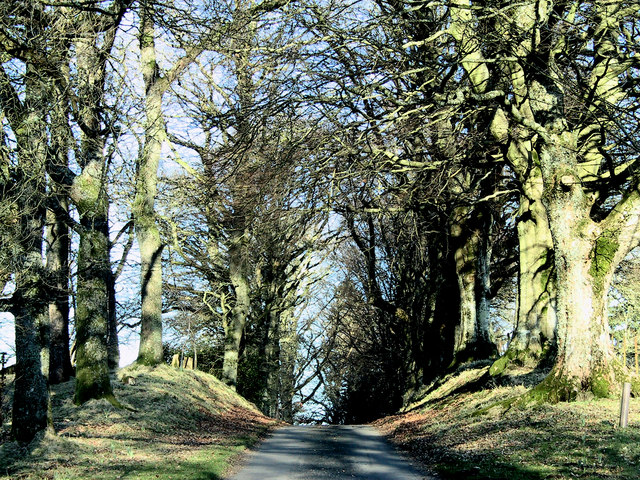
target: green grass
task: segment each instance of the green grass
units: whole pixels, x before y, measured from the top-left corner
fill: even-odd
[[[400,447],[445,479],[494,480],[566,480],[578,478],[588,480],[624,480],[640,478],[640,399],[632,399],[629,428],[618,429],[619,399],[586,399],[577,402],[521,408],[514,406],[510,400],[526,393],[533,382],[523,385],[486,383],[481,389],[466,391],[464,387],[467,382],[478,380],[478,376],[468,371],[451,377],[434,391],[429,392],[428,398],[418,401],[403,414],[376,422]],[[516,383],[523,383],[521,377]]]
[[[0,448],[0,478],[23,479],[162,479],[221,479],[242,453],[276,424],[261,415],[253,405],[240,397],[214,377],[200,372],[178,370],[163,366],[154,368],[132,366],[120,371],[117,377],[130,376],[135,377],[135,385],[124,385],[114,377],[113,383],[116,396],[123,403],[137,411],[118,409],[105,400],[91,401],[80,407],[72,405],[73,381],[54,387],[52,397],[56,435],[46,434],[26,447],[7,441]]]

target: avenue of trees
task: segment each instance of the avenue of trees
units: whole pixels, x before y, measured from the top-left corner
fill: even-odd
[[[199,369],[211,371],[270,415],[290,422],[305,405],[329,422],[358,422],[396,411],[409,395],[466,361],[492,361],[491,374],[498,377],[517,364],[548,369],[548,374],[524,401],[570,401],[586,394],[606,397],[633,371],[629,345],[638,329],[638,246],[640,242],[640,7],[632,0],[557,1],[381,0],[344,2],[333,0],[49,0],[11,0],[0,4],[0,309],[15,318],[16,375],[11,435],[24,442],[51,426],[48,386],[75,377],[75,403],[103,397],[121,408],[109,382],[119,360],[118,331],[133,328],[140,332],[138,363],[154,367],[177,354],[192,357]]]

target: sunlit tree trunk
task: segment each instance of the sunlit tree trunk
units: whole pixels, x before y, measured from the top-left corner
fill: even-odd
[[[536,391],[551,401],[574,400],[581,391],[589,390],[597,396],[609,396],[615,381],[613,362],[614,357],[607,314],[607,297],[615,268],[640,238],[638,231],[640,195],[639,190],[631,191],[604,221],[596,222],[590,219],[592,202],[581,186],[576,151],[575,136],[551,137],[554,141],[543,148],[541,155],[545,185],[544,201],[548,213],[555,251],[555,262],[557,270],[557,303],[558,321],[557,336],[558,354],[553,370]]]
[[[495,362],[491,369],[491,374],[496,375],[501,374],[513,364],[534,367],[546,361],[552,361],[555,355],[556,321],[556,268],[554,260],[553,245],[547,214],[542,198],[543,192],[543,181],[539,165],[535,165],[522,180],[522,190],[516,223],[518,238],[518,269],[516,324],[512,338],[503,357]]]
[[[157,225],[154,205],[157,191],[158,170],[164,132],[164,123],[162,113],[162,96],[164,92],[158,85],[158,68],[156,61],[153,21],[144,3],[141,18],[140,37],[141,67],[145,85],[145,141],[141,156],[138,160],[136,182],[136,196],[133,209],[136,234],[140,251],[141,271],[141,321],[140,344],[137,362],[147,365],[157,365],[163,361],[162,329],[162,243]]]
[[[496,142],[507,145],[505,155],[520,180],[522,191],[518,222],[519,260],[518,293],[516,328],[506,355],[491,368],[494,374],[501,373],[514,358],[521,363],[538,363],[544,355],[552,353],[555,333],[555,304],[553,250],[546,212],[542,200],[542,179],[539,164],[531,164],[529,153],[533,147],[531,131],[521,128],[513,128],[502,109],[496,109],[488,129]],[[469,0],[454,0],[451,12],[452,21],[451,34],[456,40],[462,56],[462,66],[466,71],[474,93],[478,95],[485,95],[496,81],[480,47],[483,40],[477,34],[478,17],[473,14]],[[518,68],[514,66],[511,79],[519,82],[520,74]],[[530,14],[526,7],[522,7],[527,11],[520,12],[521,20],[527,22]],[[522,97],[523,109],[528,108],[527,98]],[[519,94],[523,91],[517,86],[516,90]]]
[[[555,285],[555,269],[552,240],[548,225],[547,214],[542,203],[541,176],[532,173],[525,183],[536,185],[522,189],[527,193],[535,189],[535,197],[522,196],[517,227],[518,231],[519,267],[517,309],[517,322],[514,336],[509,347],[521,362],[527,364],[532,361],[536,363],[543,357],[552,353],[555,340],[556,314]]]

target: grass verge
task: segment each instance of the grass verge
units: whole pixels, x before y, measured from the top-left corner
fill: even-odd
[[[163,480],[178,479],[207,480],[223,478],[245,449],[251,446],[277,424],[263,416],[255,407],[212,376],[198,371],[178,370],[164,366],[154,368],[131,366],[121,370],[113,380],[114,392],[119,401],[137,411],[115,408],[106,400],[93,400],[80,407],[72,405],[74,381],[55,386],[51,391],[56,435],[44,434],[26,447],[6,440],[0,447],[0,478],[23,479],[120,479]],[[133,376],[133,384],[123,384],[119,379]]]
[[[632,399],[629,428],[621,429],[617,427],[619,412],[619,399],[584,399],[578,402],[522,408],[512,406],[511,400],[525,393],[540,378],[537,372],[522,372],[497,384],[490,381],[482,389],[469,391],[465,386],[485,376],[485,366],[465,370],[449,378],[399,415],[385,418],[375,423],[394,443],[423,465],[444,479],[491,480],[567,480],[571,479],[598,480],[626,480],[640,478],[640,399]]]

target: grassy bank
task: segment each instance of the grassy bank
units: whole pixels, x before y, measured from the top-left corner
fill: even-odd
[[[132,366],[120,371],[113,381],[116,396],[122,403],[136,411],[117,409],[105,400],[91,401],[80,407],[72,404],[74,381],[53,387],[52,398],[56,435],[44,435],[25,448],[6,440],[0,448],[0,478],[23,479],[135,479],[150,480],[189,479],[193,480],[222,478],[244,450],[275,426],[274,422],[261,415],[254,406],[237,395],[214,377],[198,371],[182,371],[163,366],[152,369]],[[124,377],[134,378],[127,383],[120,381]]]
[[[487,367],[478,366],[451,376],[406,409],[405,413],[378,421],[377,425],[399,446],[420,462],[439,474],[442,479],[543,480],[577,479],[594,480],[627,480],[640,478],[640,399],[631,399],[629,428],[618,429],[619,399],[587,399],[569,404],[545,405],[524,409],[504,407],[506,400],[522,394],[540,379],[539,374],[524,371],[496,382],[486,380]]]

